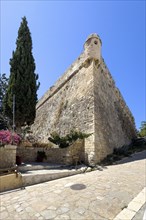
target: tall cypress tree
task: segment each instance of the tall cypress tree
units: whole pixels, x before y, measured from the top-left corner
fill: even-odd
[[[7,78],[5,73],[1,74],[0,72],[0,130],[8,128],[7,127],[7,119],[3,114],[3,103],[5,95],[7,90],[8,82],[8,78]]]
[[[38,76],[35,72],[35,63],[32,52],[32,42],[31,35],[27,22],[26,17],[23,17],[22,20],[20,27],[18,31],[18,36],[16,42],[16,49],[17,50],[13,51],[12,57],[10,60],[10,74],[8,87],[7,92],[5,96],[4,103],[4,111],[7,116],[11,119],[12,119],[13,115],[13,97],[15,94],[15,123],[17,128],[19,128],[25,124],[30,125],[34,122],[36,111],[35,109],[37,101],[37,91],[39,87],[39,83],[37,83],[38,77]]]
[[[0,72],[0,114],[2,114],[3,106],[3,101],[7,90],[8,82],[8,78],[7,78],[5,73],[1,74]]]

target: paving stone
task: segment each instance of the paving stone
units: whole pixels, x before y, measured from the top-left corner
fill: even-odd
[[[81,219],[86,220],[107,220],[107,218],[103,217],[96,213],[92,212],[88,210],[85,214],[83,218]]]
[[[56,190],[53,192],[58,194],[62,192],[62,190]]]
[[[57,214],[63,214],[69,211],[69,208],[67,207],[62,207],[64,206],[60,207],[57,211]]]
[[[38,213],[35,214],[36,217],[40,217],[40,214]]]
[[[15,220],[20,219],[20,216],[18,214],[14,214],[13,217],[13,219],[17,219]]]
[[[68,203],[63,204],[64,207],[69,207],[71,205]]]
[[[8,212],[4,211],[0,213],[0,219],[4,219],[8,217],[9,216]]]
[[[60,215],[53,220],[70,220],[70,217],[68,215],[64,214],[62,215]]]
[[[29,204],[27,203],[22,203],[21,206],[23,208],[25,208],[29,206]]]
[[[79,199],[75,202],[75,206],[78,207],[82,206],[83,208],[88,209],[90,204],[89,199],[88,197],[88,199],[84,200],[86,199]]]
[[[28,214],[30,217],[31,220],[34,216],[35,214],[35,212],[28,212]]]
[[[19,207],[16,209],[16,212],[20,212],[23,211],[23,208]]]
[[[80,207],[74,210],[74,211],[82,215],[85,213],[86,209],[82,207]]]
[[[29,218],[29,215],[25,213],[21,213],[21,217],[18,218],[24,220],[25,220]],[[34,216],[33,220],[36,218]],[[12,217],[11,219],[13,219]]]
[[[72,182],[71,183],[67,183],[64,187],[69,187],[75,184]]]
[[[105,198],[102,196],[97,196],[97,198],[96,196],[97,200],[103,200]]]
[[[38,201],[33,201],[29,204],[31,204],[31,206],[33,209],[34,210],[38,212],[45,210],[47,207],[47,206],[46,202]]]
[[[15,210],[16,209],[20,207],[20,206],[21,205],[17,204],[15,205],[14,206]]]
[[[57,215],[55,211],[53,210],[45,210],[40,213],[45,219],[51,219],[56,217]]]
[[[68,214],[70,215],[70,219],[76,220],[80,220],[83,219],[83,215],[82,217],[80,214],[73,211],[72,211]]]
[[[52,210],[56,210],[57,208],[54,206],[50,206],[46,209]]]
[[[31,207],[27,207],[25,208],[26,212],[30,213],[34,212],[34,211]]]
[[[14,211],[16,209],[11,205],[10,205],[6,207],[8,212],[9,212],[9,213]]]
[[[37,219],[41,220],[45,219],[41,216]]]
[[[1,206],[0,209],[1,212],[5,210],[6,208],[3,206]]]

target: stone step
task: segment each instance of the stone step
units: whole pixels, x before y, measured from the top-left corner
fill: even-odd
[[[21,173],[22,177],[22,187],[23,187],[27,186],[44,182],[61,178],[77,174],[82,173],[81,169],[70,169],[72,170],[66,169],[54,169],[50,170],[42,169],[43,170],[38,170],[28,171],[24,173]]]
[[[18,173],[14,173],[1,176],[0,177],[1,186],[0,187],[0,193],[3,192],[10,190],[12,190],[25,187],[31,185],[37,184],[53,180],[78,174],[91,171],[91,167],[90,169],[88,168],[84,165],[80,165],[76,167],[76,169],[72,167],[62,167],[62,165],[58,166],[60,165],[49,165],[49,168],[43,164],[42,166],[46,167],[44,168],[46,169],[41,169],[38,167],[33,164],[33,169],[38,168],[40,169],[33,170],[26,169],[21,172],[19,171]],[[53,166],[53,170],[52,168]]]
[[[52,169],[55,169],[67,167],[66,165],[56,164],[52,164],[41,162],[43,163],[39,162],[40,163],[36,162],[33,162],[29,163],[22,163],[22,164],[18,166],[18,171],[23,173],[24,172],[33,170],[37,170],[50,169],[48,170]]]

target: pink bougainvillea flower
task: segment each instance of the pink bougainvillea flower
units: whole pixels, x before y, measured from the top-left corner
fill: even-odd
[[[11,144],[18,145],[20,143],[21,139],[21,138],[18,134],[10,132],[9,130],[1,130],[0,133],[0,143],[3,145],[7,144]]]

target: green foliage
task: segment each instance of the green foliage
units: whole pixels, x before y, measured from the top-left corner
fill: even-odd
[[[12,119],[13,99],[13,95],[15,95],[15,119],[16,127],[20,128],[22,126],[28,124],[26,125],[31,125],[34,121],[36,112],[35,108],[37,101],[37,91],[39,87],[39,83],[37,83],[38,77],[38,76],[35,72],[35,62],[32,53],[32,43],[31,34],[28,27],[26,17],[23,17],[22,20],[18,33],[18,37],[16,43],[16,49],[17,50],[13,51],[12,57],[10,60],[10,77],[7,91],[4,100],[4,113],[9,117]]]
[[[112,164],[124,158],[124,157],[128,157],[132,154],[136,152],[142,152],[140,151],[146,150],[146,138],[142,137],[141,138],[137,138],[132,141],[131,144],[122,146],[121,148],[115,148],[112,154],[109,155],[101,161],[101,164],[106,165]]]
[[[3,104],[4,97],[6,93],[8,85],[8,78],[7,78],[5,73],[1,74],[3,75],[0,74],[0,114],[2,114]]]
[[[3,113],[3,104],[5,95],[7,90],[8,84],[8,78],[7,78],[5,73],[1,74],[3,75],[0,74],[0,130],[7,129],[7,126],[8,118],[5,117]]]
[[[0,130],[5,130],[9,127],[7,125],[8,121],[7,123],[7,118],[5,118],[1,113],[0,115]]]
[[[26,135],[30,134],[31,133],[31,129],[30,126],[25,126],[21,128],[21,136],[24,141],[26,139]]]
[[[48,138],[48,140],[57,145],[61,148],[65,148],[69,146],[74,143],[77,139],[83,139],[88,137],[93,134],[89,134],[83,133],[79,131],[71,130],[71,132],[65,136],[61,137],[60,136],[57,132],[54,132],[50,134],[52,136]]]
[[[142,121],[141,124],[139,135],[141,137],[142,137],[146,136],[146,121]]]

